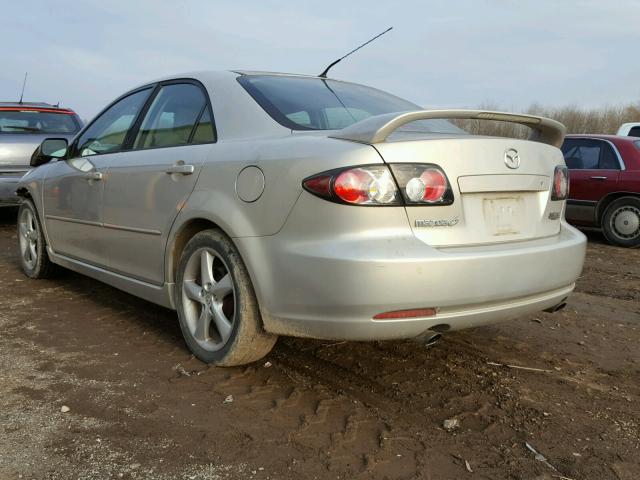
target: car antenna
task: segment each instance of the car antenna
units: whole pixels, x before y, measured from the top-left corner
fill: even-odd
[[[329,70],[338,63],[345,58],[356,52],[358,50],[377,39],[378,38],[393,29],[393,27],[389,27],[389,28],[375,36],[366,42],[362,44],[345,55],[331,63],[331,64],[318,76],[322,78],[326,78]]]
[[[22,104],[23,102],[24,91],[25,89],[27,78],[28,72],[25,72],[21,94],[20,101],[19,99],[19,104]]]

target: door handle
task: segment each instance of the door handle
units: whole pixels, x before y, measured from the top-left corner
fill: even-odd
[[[190,175],[194,173],[195,169],[194,165],[186,164],[182,163],[178,163],[170,167],[165,170],[167,174],[175,174]]]
[[[607,177],[605,176],[591,176],[590,178],[594,180],[598,180],[602,181],[607,180]]]
[[[100,172],[89,172],[84,175],[84,178],[90,181],[91,180],[98,181],[102,180],[103,176],[104,175]]]

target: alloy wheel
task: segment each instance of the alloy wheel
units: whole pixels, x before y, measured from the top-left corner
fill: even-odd
[[[189,259],[184,272],[182,288],[184,315],[188,329],[193,337],[202,348],[209,351],[217,351],[224,347],[231,335],[235,318],[235,304],[236,297],[234,283],[228,267],[222,258],[212,248],[202,248],[195,251]]]
[[[36,221],[34,214],[30,209],[27,208],[22,211],[19,221],[19,241],[22,258],[26,266],[29,270],[33,270],[37,264],[38,256],[38,233]]]

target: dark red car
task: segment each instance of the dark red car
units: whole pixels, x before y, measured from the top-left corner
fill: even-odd
[[[601,229],[610,243],[625,247],[640,247],[640,138],[603,135],[567,135],[562,146],[565,161],[570,173],[570,192],[567,204],[566,217],[569,222],[579,227],[593,227]]]

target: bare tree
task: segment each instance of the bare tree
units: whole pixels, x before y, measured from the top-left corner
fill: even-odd
[[[538,104],[532,104],[524,113],[552,118],[564,124],[567,128],[567,133],[615,134],[621,124],[629,122],[640,122],[640,102],[634,104],[611,106],[589,109],[584,109],[574,105],[570,105],[563,107],[544,107]],[[508,137],[513,138],[524,138],[528,135],[529,129],[520,125],[505,122],[476,120],[457,120],[456,124],[472,134]],[[483,104],[479,108],[483,110],[506,110],[494,104]]]

